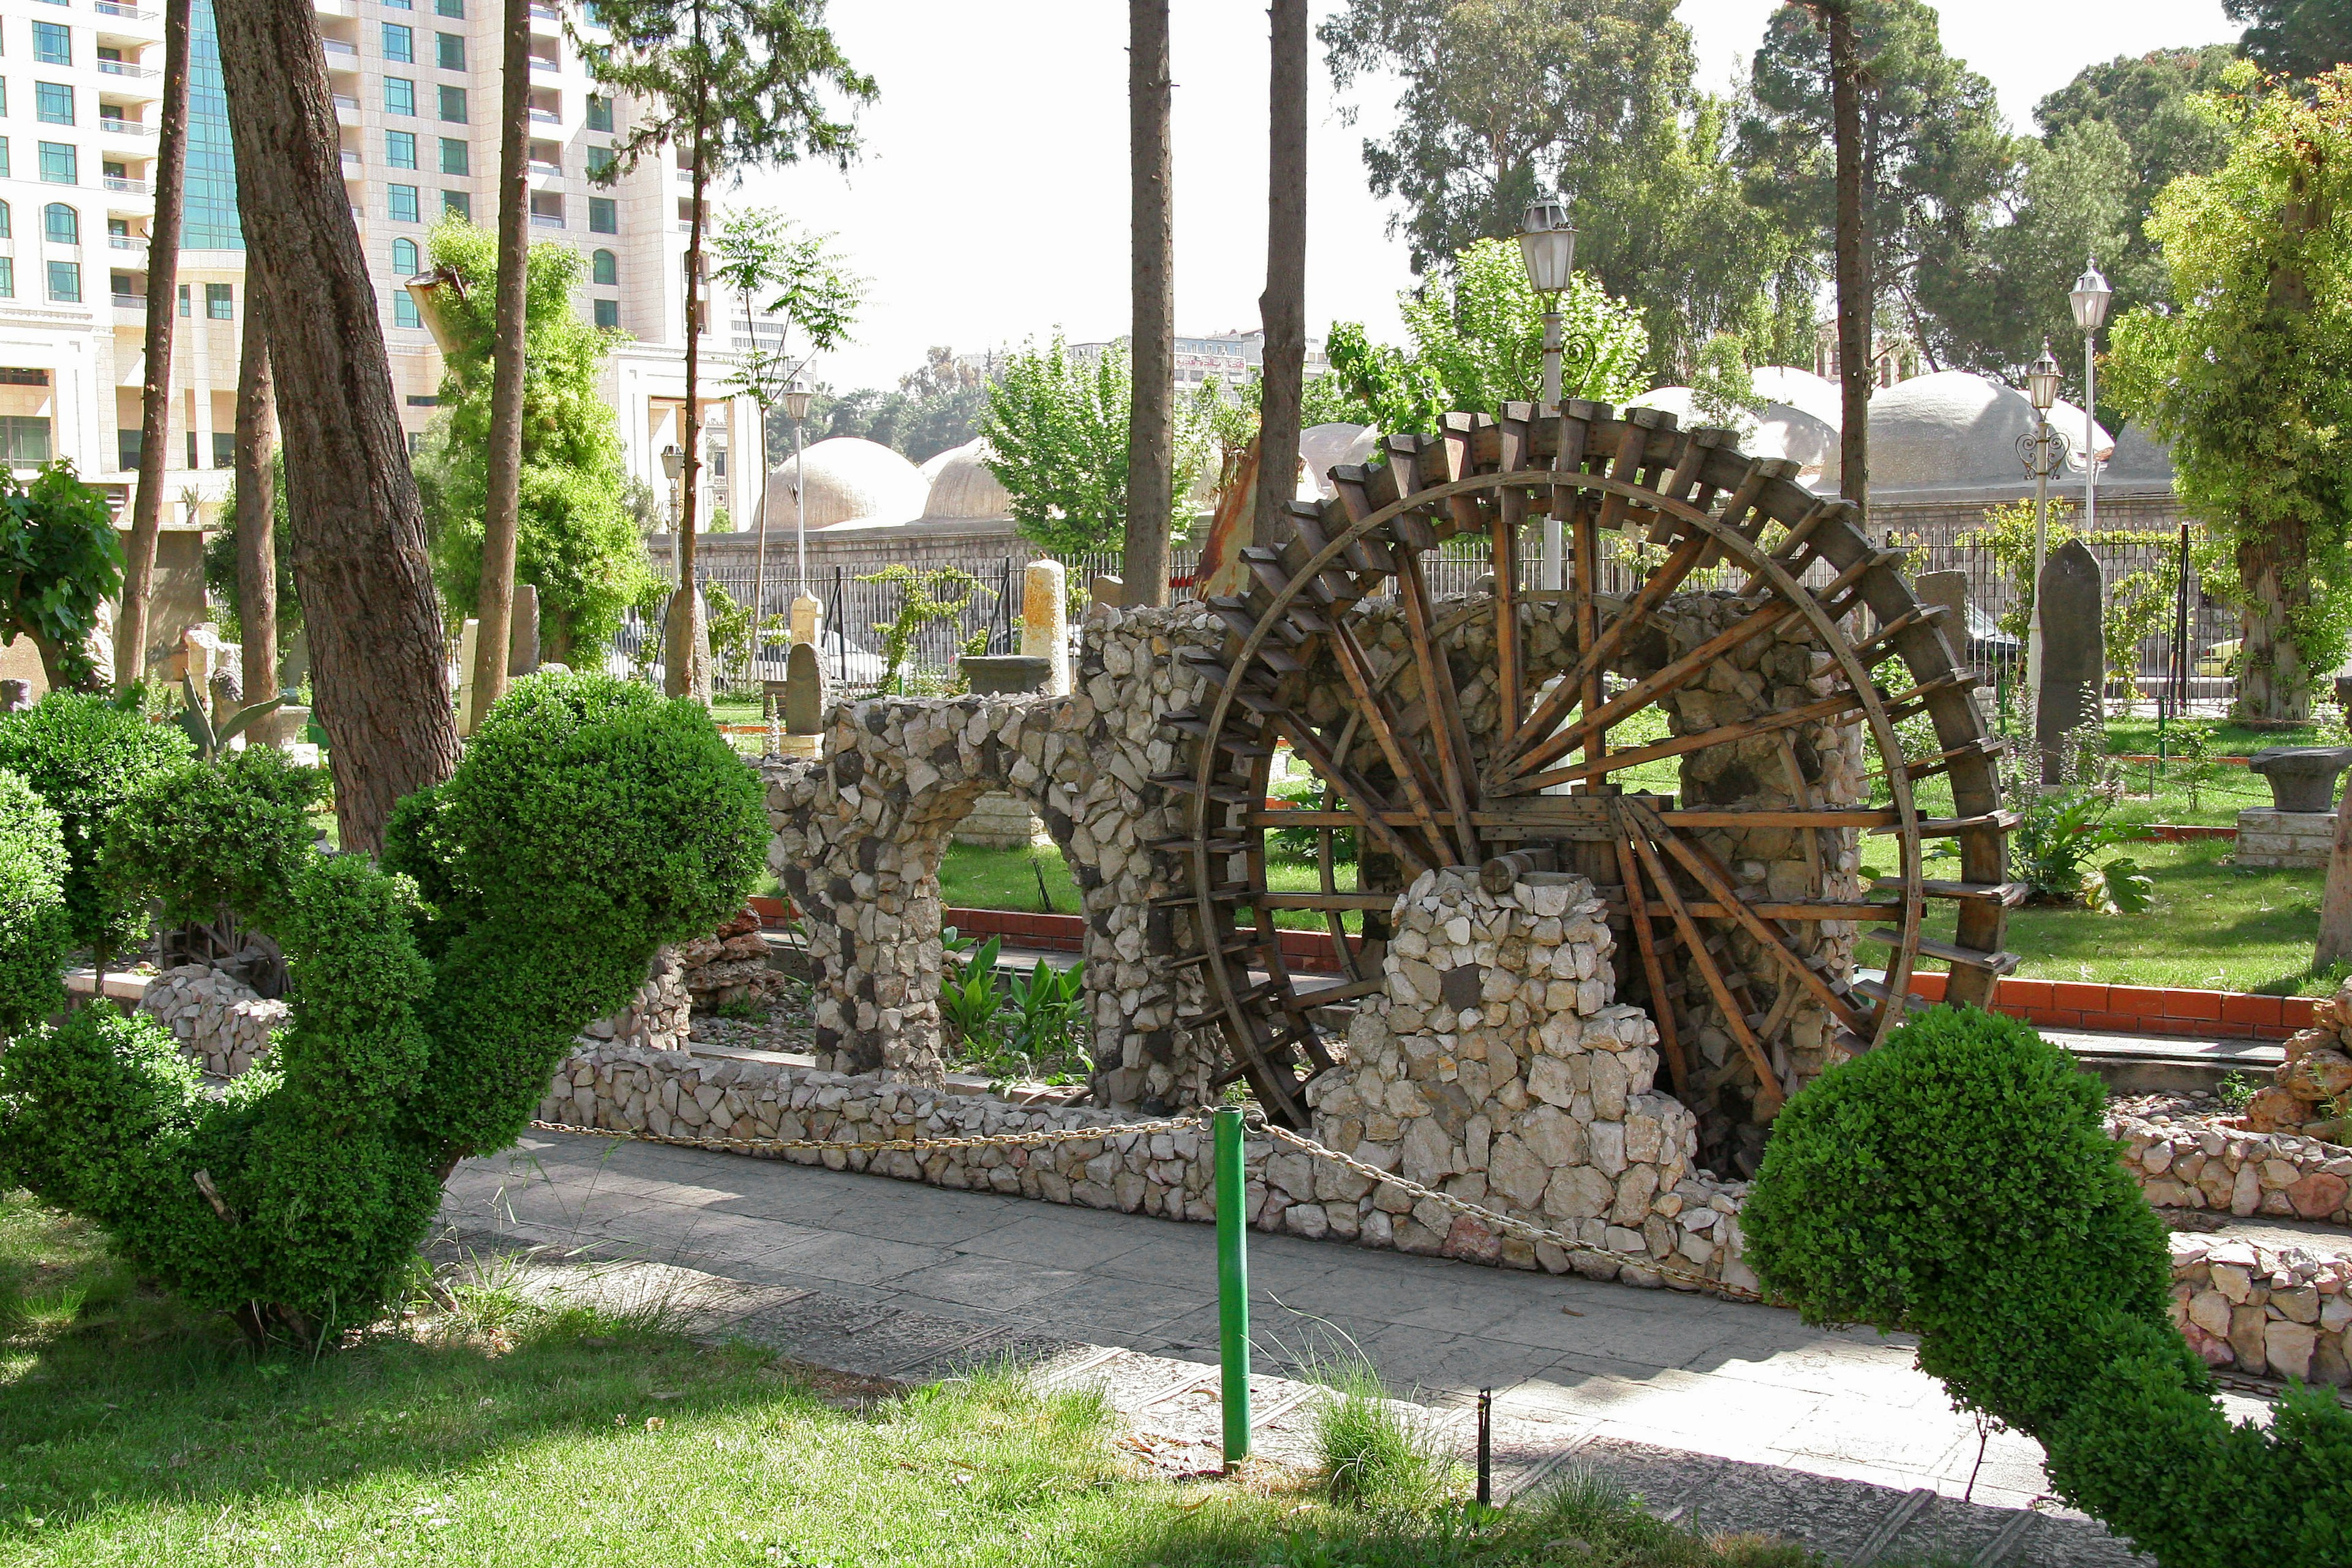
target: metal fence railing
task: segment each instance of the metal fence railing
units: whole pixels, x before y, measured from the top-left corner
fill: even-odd
[[[1024,556],[1003,556],[961,563],[972,585],[941,592],[940,597],[965,601],[955,614],[917,628],[900,673],[903,689],[918,692],[950,685],[964,653],[1018,651]],[[814,575],[809,586],[824,608],[820,652],[837,694],[854,698],[874,692],[885,674],[884,635],[903,605],[904,586],[844,566]],[[2014,693],[2023,679],[2022,643],[2000,625],[2017,601],[2017,585],[1990,546],[1948,535],[1939,540],[1910,540],[1909,574],[1958,569],[1969,584],[1969,658],[1989,685]],[[768,574],[761,609],[771,628],[753,649],[739,637],[713,663],[719,689],[757,696],[763,682],[783,679],[790,604],[802,586],[788,569]],[[2167,591],[2131,653],[2110,649],[2105,695],[2112,706],[2152,705],[2169,689],[2176,630],[2176,601]],[[2235,612],[2202,591],[2193,563],[2188,568],[2188,703],[2198,711],[2231,695],[2232,679],[2208,656],[2238,632]],[[2151,590],[2179,560],[2176,542],[2095,543],[2110,605],[2121,595]],[[614,671],[653,678],[659,672],[661,615],[630,611],[614,639],[608,659]],[[1436,552],[1423,563],[1433,593],[1441,598],[1466,595],[1490,574],[1484,550],[1466,541]],[[716,611],[750,605],[754,573],[749,566],[698,564],[697,572]],[[1073,612],[1081,607],[1093,578],[1120,572],[1116,553],[1062,555]],[[1180,550],[1171,556],[1171,599],[1193,598],[1198,552]],[[1611,558],[1603,562],[1603,592],[1628,593],[1637,580],[1629,562]],[[1523,563],[1524,587],[1532,587],[1537,568],[1531,554]],[[1832,573],[1822,564],[1813,574],[1825,581]]]

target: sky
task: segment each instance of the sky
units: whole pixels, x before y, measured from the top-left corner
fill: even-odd
[[[1126,7],[1108,0],[1024,0],[992,6],[964,0],[835,0],[829,20],[849,59],[877,79],[879,99],[860,115],[864,155],[845,173],[816,164],[751,172],[721,205],[771,205],[833,236],[850,265],[873,281],[854,341],[812,365],[811,377],[837,388],[892,384],[936,343],[968,351],[1064,334],[1075,342],[1120,335],[1129,321]],[[1267,23],[1264,0],[1174,0],[1172,28],[1177,331],[1187,336],[1256,326],[1264,273]],[[1945,47],[1990,79],[2011,124],[2030,131],[2033,104],[2091,63],[2149,49],[2235,40],[2219,0],[1948,0],[1939,5]],[[1404,245],[1386,233],[1392,207],[1367,189],[1360,144],[1385,130],[1391,106],[1374,82],[1336,100],[1318,50],[1310,76],[1307,321],[1317,336],[1331,320],[1363,320],[1377,338],[1402,338],[1394,295],[1413,282]],[[1683,0],[1677,15],[1695,33],[1700,87],[1723,91],[1746,69],[1775,0]],[[1317,0],[1317,21],[1339,5]]]

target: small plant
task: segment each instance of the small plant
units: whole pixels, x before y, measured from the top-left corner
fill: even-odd
[[[2117,856],[2095,866],[2091,862],[2100,851],[2135,837],[2129,829],[2105,820],[2114,800],[2106,792],[2075,786],[2043,795],[2028,785],[2018,801],[2021,819],[2009,838],[2012,874],[2031,886],[2032,901],[2045,904],[2079,905],[2107,912],[2141,913],[2150,906],[2154,883],[2130,858]]]
[[[1314,1447],[1326,1472],[1328,1492],[1337,1500],[1362,1507],[1413,1511],[1441,1500],[1453,1479],[1454,1465],[1439,1435],[1414,1422],[1366,1360],[1351,1358],[1334,1366],[1309,1369],[1328,1388],[1314,1415]]]
[[[175,714],[175,721],[194,744],[199,760],[207,762],[216,761],[235,737],[287,702],[285,695],[275,696],[232,710],[218,703],[209,711],[191,676],[183,674],[184,706]]]
[[[992,936],[974,950],[967,940],[950,949],[964,959],[941,982],[940,1008],[942,1019],[957,1039],[990,1049],[995,1046],[994,1021],[1002,1002],[995,969],[1002,941]],[[943,942],[954,937],[954,927],[943,931]]]
[[[2189,791],[2191,812],[2200,810],[2201,791],[2216,783],[2218,769],[2212,754],[2212,724],[2207,721],[2185,720],[2168,738],[2168,749],[2180,764],[2177,776],[2183,786]]]
[[[1013,1050],[1035,1062],[1065,1061],[1064,1069],[1090,1074],[1093,1066],[1082,1045],[1084,1016],[1083,962],[1063,971],[1040,960],[1032,970],[1027,986],[1011,986],[1012,1015],[1009,1043]]]
[[[911,679],[904,672],[923,626],[959,618],[977,594],[989,592],[970,574],[950,566],[920,573],[903,563],[894,563],[880,572],[858,576],[858,582],[896,584],[902,590],[898,611],[891,623],[874,623],[873,629],[881,635],[884,669],[877,692],[885,695],[908,695]],[[960,588],[961,597],[948,596]]]
[[[2252,1074],[2231,1073],[2222,1079],[2216,1090],[2219,1103],[2232,1114],[2242,1112],[2263,1085],[2263,1080]]]

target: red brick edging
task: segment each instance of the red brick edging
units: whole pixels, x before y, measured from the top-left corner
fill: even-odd
[[[2310,1025],[2315,999],[2204,990],[2055,981],[2007,976],[1998,981],[1992,1009],[2041,1026],[2140,1034],[2267,1039],[2281,1039]],[[1915,973],[1911,991],[1930,1002],[1942,1000],[1948,981],[1944,973]]]

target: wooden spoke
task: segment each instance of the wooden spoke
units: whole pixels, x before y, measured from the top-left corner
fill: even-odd
[[[1358,705],[1352,718],[1369,727],[1391,769],[1420,818],[1430,857],[1424,857],[1424,864],[1443,863],[1447,854],[1442,837],[1432,826],[1435,810],[1430,796],[1436,791],[1417,752],[1403,742],[1398,721],[1382,692],[1373,688],[1369,659],[1350,631],[1338,627],[1330,640],[1336,661]]]
[[[1728,870],[1704,847],[1671,831],[1644,807],[1630,806],[1627,813],[1676,859],[1728,914],[1847,1027],[1859,1030],[1864,1021],[1862,1014],[1803,957],[1790,948],[1783,934],[1740,900]]]
[[[1532,793],[1552,784],[1573,783],[1602,776],[1654,761],[1690,753],[1804,724],[1819,722],[1862,708],[1862,699],[1851,692],[1836,694],[1804,706],[1706,731],[1702,731],[1541,773],[1519,776],[1498,787],[1497,793],[1512,795]]]
[[[1449,663],[1443,647],[1433,637],[1425,586],[1416,559],[1407,558],[1399,575],[1399,599],[1405,612],[1408,635],[1430,716],[1428,730],[1436,756],[1445,799],[1455,818],[1455,841],[1465,864],[1479,861],[1475,834],[1470,823],[1470,752],[1460,717]]]
[[[1688,1070],[1679,1039],[1672,997],[1668,995],[1649,908],[1642,892],[1641,873],[1636,854],[1627,837],[1622,836],[1614,845],[1627,908],[1650,995],[1653,1015],[1658,1028],[1662,1055],[1669,1071],[1670,1081],[1676,1094],[1685,1093]]]
[[[1777,1114],[1787,1097],[1769,1058],[1747,1022],[1745,1011],[1707,951],[1704,936],[1684,903],[1655,848],[1637,833],[1629,833],[1626,837],[1680,934],[1687,960],[1697,969],[1725,1017],[1727,1028],[1759,1077],[1757,1102],[1758,1112],[1767,1120]]]
[[[1333,783],[1346,799],[1362,807],[1354,819],[1386,848],[1421,870],[1444,862],[1428,858],[1425,851],[1401,836],[1387,821],[1387,806],[1378,793],[1329,752],[1316,731],[1299,716],[1286,712],[1279,717],[1296,752],[1326,779]]]

